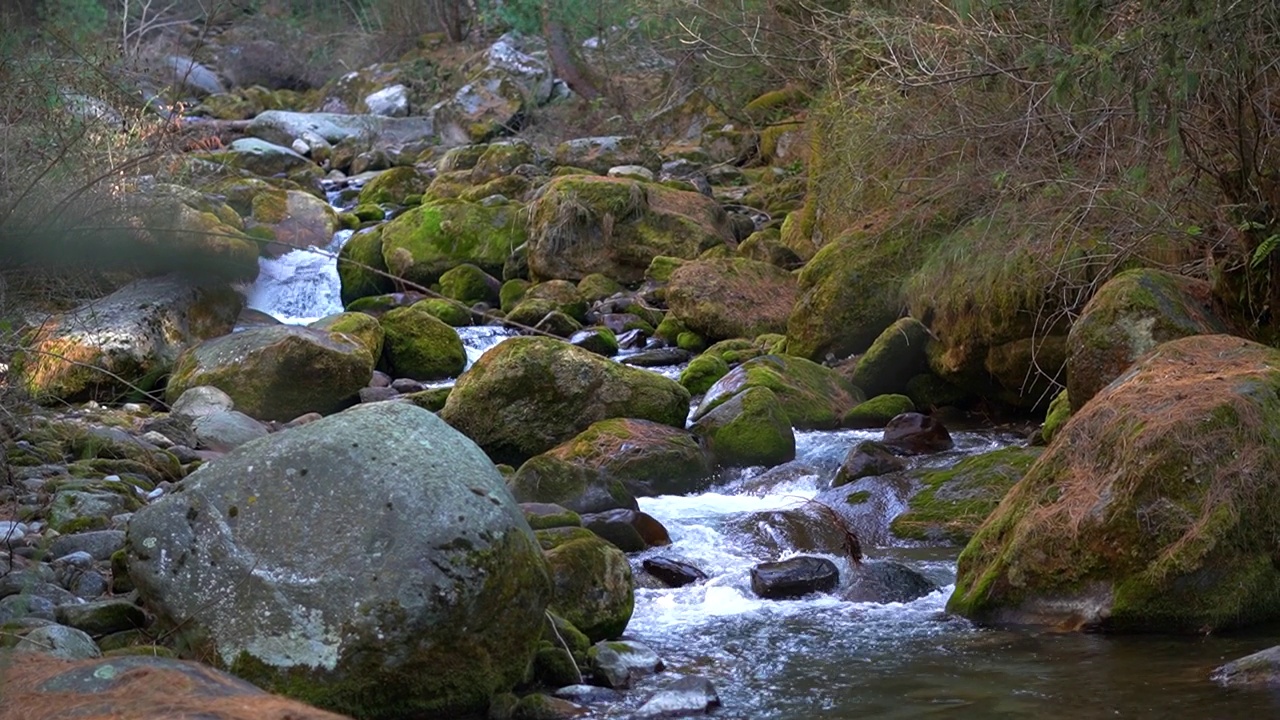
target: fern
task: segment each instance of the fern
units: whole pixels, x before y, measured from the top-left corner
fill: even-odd
[[[1265,261],[1280,244],[1280,232],[1269,236],[1258,245],[1253,252],[1250,264],[1251,268],[1256,269]]]

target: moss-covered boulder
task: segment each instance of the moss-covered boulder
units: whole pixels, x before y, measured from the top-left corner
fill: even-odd
[[[699,418],[692,428],[693,433],[703,439],[716,464],[723,467],[774,466],[794,459],[796,451],[794,432],[786,411],[773,391],[767,387],[749,387]]]
[[[151,189],[140,188],[128,198],[134,205],[125,224],[134,224],[140,229],[127,239],[120,242],[120,247],[112,252],[110,258],[113,262],[126,259],[140,270],[158,272],[181,271],[212,280],[251,281],[258,275],[259,242],[245,233],[243,220],[230,206],[191,189],[161,183]],[[104,248],[93,246],[84,249],[91,253],[102,252]]]
[[[836,427],[844,413],[865,398],[862,392],[834,370],[801,358],[783,355],[767,355],[750,359],[731,371],[710,388],[692,416],[697,420],[742,391],[752,387],[765,387],[772,390],[786,412],[792,426],[799,429],[830,429]]]
[[[607,488],[617,482],[632,496],[646,496],[689,493],[699,488],[707,481],[711,467],[707,456],[695,438],[687,431],[651,421],[627,418],[613,418],[594,423],[580,434],[526,463],[512,480],[512,492],[521,502],[553,502],[578,511],[580,503],[573,502],[572,496],[587,492],[587,488],[578,488],[577,483],[581,477],[595,478],[592,485]],[[584,467],[592,472],[585,474],[567,469],[559,478],[548,472],[555,464],[542,462],[537,475],[537,486],[524,482],[535,478],[523,468],[547,456],[565,465]],[[582,512],[599,512],[583,508]]]
[[[415,306],[392,309],[380,318],[380,322],[385,335],[383,356],[390,371],[394,376],[423,380],[434,380],[458,376],[467,364],[465,349],[457,331],[439,319]]]
[[[207,339],[229,333],[245,301],[227,285],[200,286],[176,276],[136,280],[106,297],[91,302],[73,311],[48,317],[24,341],[24,351],[15,364],[15,378],[30,395],[42,403],[92,400],[117,401],[139,391],[148,392],[156,388],[163,376],[169,373],[182,350]]]
[[[593,273],[582,278],[578,283],[577,288],[583,299],[590,303],[603,300],[624,291],[624,287],[616,281],[600,273]]]
[[[900,414],[915,412],[916,407],[909,397],[899,394],[888,394],[876,396],[860,403],[849,410],[843,415],[840,421],[840,427],[854,429],[883,428],[891,420]]]
[[[530,207],[529,269],[534,278],[577,280],[598,272],[625,284],[643,281],[646,269],[657,255],[692,259],[711,247],[728,242],[731,238],[726,214],[719,204],[703,195],[625,179],[588,176],[557,177],[541,189]]]
[[[523,138],[490,143],[483,147],[483,151],[476,159],[471,169],[470,181],[477,186],[504,176],[510,176],[519,166],[534,163],[537,158],[533,146]]]
[[[854,232],[842,236],[822,247],[802,269],[798,279],[800,296],[788,321],[786,353],[820,361],[830,357],[840,359],[866,350],[900,315],[905,302],[903,285],[910,268],[924,252],[929,243],[925,236],[904,230],[873,235]]]
[[[737,252],[739,256],[774,265],[778,267],[790,270],[800,267],[803,263],[802,259],[793,251],[782,243],[780,233],[777,228],[769,228],[753,233],[738,246]]]
[[[366,203],[377,205],[388,203],[403,204],[408,196],[424,194],[432,179],[412,166],[399,166],[379,173],[367,182],[360,191],[357,201],[362,204]]]
[[[473,324],[473,316],[469,307],[456,301],[440,298],[429,298],[413,303],[411,307],[435,317],[451,327],[465,327]]]
[[[362,344],[370,353],[372,357],[377,358],[381,357],[384,343],[384,331],[378,320],[367,314],[356,312],[345,312],[328,316],[314,322],[308,326],[314,329],[345,334]]]
[[[665,298],[671,313],[682,321],[688,329],[713,342],[736,337],[754,337],[766,333],[781,333],[786,331],[788,319],[798,296],[795,276],[776,266],[743,258],[726,258],[713,260],[698,260],[684,264],[673,272],[665,291]]]
[[[1280,419],[1280,351],[1228,335],[1186,337],[1160,345],[1076,412],[1037,461],[980,528],[960,557],[956,590],[948,609],[981,622],[1017,623],[1109,631],[1212,632],[1280,618],[1280,572],[1273,558],[1280,539],[1280,487],[1273,481],[1280,468],[1280,446],[1275,435]]]
[[[203,385],[215,386],[232,397],[237,410],[260,420],[287,421],[309,412],[332,413],[349,405],[372,376],[375,360],[363,343],[341,334],[294,326],[279,325],[257,327],[204,342],[185,351],[177,360],[166,389],[166,401],[172,403],[187,389]]]
[[[596,468],[543,452],[524,462],[508,480],[508,488],[518,501],[526,503],[555,503],[578,513],[593,513],[622,508],[638,509],[636,498],[620,480],[603,476]]]
[[[928,364],[926,345],[930,338],[928,329],[919,321],[913,318],[901,318],[885,329],[858,360],[851,376],[852,382],[870,396],[903,392],[911,378],[927,370]]]
[[[554,309],[582,322],[586,320],[587,303],[577,288],[575,284],[564,280],[551,280],[537,283],[528,287],[524,296],[524,300],[545,300],[554,304]]]
[[[387,275],[387,269],[382,253],[381,225],[354,233],[341,248],[338,255],[337,268],[341,288],[340,293],[341,301],[345,306],[363,297],[379,295],[391,292],[394,288],[393,281]]]
[[[965,458],[949,468],[928,470],[921,474],[922,489],[909,500],[907,510],[892,521],[890,529],[896,537],[926,542],[964,545],[1008,492],[1025,474],[1042,453],[1043,448],[1014,446]]]
[[[484,354],[467,373],[460,378],[441,415],[454,426],[472,438],[498,462],[520,463],[577,435],[593,423],[607,418],[626,417],[649,420],[683,429],[689,401],[689,392],[673,380],[649,372],[619,364],[589,351],[555,339],[543,337],[519,337],[506,340]]]
[[[1124,372],[1132,362],[1162,342],[1193,335],[1224,333],[1227,329],[1211,308],[1211,288],[1207,282],[1152,269],[1136,269],[1120,273],[1101,287],[1072,326],[1068,336],[1067,385],[1072,410],[1077,410],[1105,386]]]
[[[548,609],[572,624],[593,642],[620,637],[629,623],[634,607],[634,582],[630,565],[624,553],[609,542],[593,535],[571,540],[545,553],[554,590]]]
[[[729,372],[730,368],[720,355],[709,352],[704,352],[689,363],[679,376],[679,382],[693,395],[699,395],[708,391],[712,386]]]
[[[256,238],[271,240],[263,248],[269,255],[278,255],[293,249],[305,249],[311,247],[326,247],[341,227],[341,222],[335,210],[322,198],[301,190],[276,188],[268,186],[253,193],[244,221],[246,233]],[[260,187],[266,183],[253,183]]]
[[[466,263],[457,266],[443,273],[439,278],[440,292],[446,297],[470,305],[482,302],[495,306],[499,301],[499,292],[503,283],[473,264]]]
[[[505,490],[501,476],[479,449],[430,413],[406,403],[374,403],[254,441],[203,467],[184,480],[182,492],[169,494],[133,516],[127,540],[127,570],[157,621],[157,631],[174,638],[183,655],[219,665],[264,688],[357,717],[469,717],[485,713],[492,695],[508,691],[523,680],[538,645],[551,590],[544,558],[520,509]]]
[[[501,274],[503,265],[514,250],[527,240],[521,205],[514,203],[479,204],[456,200],[440,200],[426,203],[412,209],[382,227],[382,253],[386,267],[397,277],[426,286],[436,282],[444,272],[459,264],[470,263],[493,275]]]

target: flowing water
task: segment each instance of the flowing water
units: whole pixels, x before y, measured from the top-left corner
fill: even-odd
[[[875,432],[799,432],[798,459],[816,470],[770,483],[750,472],[720,478],[709,490],[692,496],[641,498],[641,508],[667,525],[674,543],[633,558],[637,573],[644,557],[661,556],[690,561],[709,575],[707,582],[676,589],[637,589],[635,612],[626,635],[650,645],[666,660],[668,672],[645,680],[617,706],[595,708],[593,717],[624,717],[676,673],[711,677],[724,701],[717,717],[766,720],[901,718],[1243,718],[1280,715],[1280,694],[1223,690],[1208,681],[1211,670],[1223,662],[1280,643],[1280,627],[1218,638],[1124,637],[981,629],[944,613],[946,601],[954,586],[956,549],[864,546],[868,559],[898,559],[937,582],[941,589],[909,603],[857,603],[826,594],[785,601],[760,600],[750,591],[749,570],[754,564],[795,554],[795,549],[759,540],[767,528],[750,530],[755,512],[794,508],[824,490],[847,449]],[[321,254],[301,249],[262,263],[260,279],[248,291],[249,305],[288,323],[304,323],[342,310],[333,258],[349,234],[340,232]],[[991,432],[956,433],[958,451],[930,459],[931,464],[953,463],[958,457],[1010,444],[1014,439]],[[515,333],[498,327],[460,328],[470,365],[484,352]],[[850,570],[848,560],[831,556],[846,577]],[[678,366],[656,370],[673,377]]]

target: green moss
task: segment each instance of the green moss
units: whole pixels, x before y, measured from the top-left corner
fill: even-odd
[[[681,373],[678,381],[693,395],[699,395],[704,393],[717,381],[729,372],[729,368],[726,362],[719,356],[709,351],[693,359]]]
[[[839,425],[844,428],[872,428],[883,427],[894,417],[900,414],[915,411],[915,407],[910,398],[903,395],[890,394],[877,396],[855,406],[843,415]]]
[[[384,210],[376,204],[367,204],[361,204],[354,208],[352,214],[361,222],[375,222],[383,220],[385,216]]]
[[[790,420],[785,410],[775,394],[767,387],[751,387],[733,397],[727,402],[699,419],[692,428],[693,432],[703,439],[717,464],[725,466],[773,466],[795,458],[795,439]]]
[[[464,263],[445,272],[439,277],[440,291],[445,297],[470,305],[480,302],[493,304],[499,301],[500,282],[474,265]]]
[[[845,499],[846,503],[852,505],[857,505],[865,503],[870,500],[873,496],[870,491],[862,490],[864,491],[856,491],[848,494]]]
[[[594,642],[621,636],[630,620],[634,606],[634,583],[630,566],[625,555],[609,543],[595,536],[567,542],[546,553],[554,590],[550,609],[571,623]]]
[[[505,281],[499,290],[500,306],[501,310],[506,313],[510,313],[515,307],[524,297],[531,283],[526,279],[516,278]]]
[[[677,337],[677,346],[681,349],[694,353],[698,353],[702,351],[706,348],[706,343],[702,336],[692,331],[686,331],[681,333]]]
[[[452,327],[465,327],[473,324],[472,313],[468,307],[455,301],[439,298],[429,298],[415,303],[410,307],[433,316]]]
[[[387,268],[383,260],[381,228],[373,228],[353,235],[343,246],[339,252],[337,269],[341,285],[341,300],[345,306],[361,298],[389,293],[393,288],[392,280],[386,275]]]
[[[580,322],[585,321],[586,316],[587,304],[578,290],[575,284],[564,280],[551,280],[534,284],[527,289],[525,295],[526,299],[548,300],[556,304],[554,309],[567,315]]]
[[[422,195],[432,181],[412,166],[400,166],[383,171],[367,182],[360,192],[358,199],[359,204],[378,205],[386,203],[404,204],[406,197],[412,195]]]
[[[383,257],[387,268],[394,274],[408,281],[428,286],[437,281],[441,274],[460,263],[471,263],[490,274],[498,274],[511,253],[528,239],[521,205],[510,203],[484,205],[453,200],[438,200],[412,209],[383,226]]]
[[[310,327],[350,336],[369,350],[371,356],[376,358],[381,356],[384,340],[384,332],[379,322],[367,314],[356,312],[346,312],[329,316],[312,323]]]
[[[1064,389],[1054,399],[1051,403],[1040,432],[1043,442],[1051,442],[1053,438],[1070,417],[1071,413],[1071,408],[1068,391]]]
[[[766,355],[749,360],[733,370],[722,382],[728,384],[719,392],[709,395],[698,408],[696,415],[700,416],[724,402],[743,388],[760,387],[771,389],[786,412],[793,426],[803,429],[830,429],[838,426],[841,416],[864,398],[860,390],[835,371],[802,358],[780,355]]]
[[[669,281],[672,272],[687,261],[680,258],[665,256],[657,256],[652,259],[645,273],[645,279],[660,283],[665,283]]]
[[[592,273],[581,279],[578,283],[577,288],[581,296],[588,302],[597,302],[624,290],[622,285],[600,273]]]
[[[457,376],[465,366],[466,358],[465,349],[456,331],[435,317],[414,307],[393,309],[384,315],[380,321],[385,332],[384,357],[396,376],[424,380],[433,380]]]
[[[443,408],[446,402],[452,388],[445,387],[443,388],[432,388],[403,396],[406,401],[410,402],[419,407],[433,412],[437,412]]]
[[[921,478],[924,487],[908,501],[908,510],[893,520],[889,529],[898,537],[933,542],[943,541],[961,545],[967,542],[1013,486],[1021,479],[1040,456],[1041,448],[1011,447],[966,458],[950,468],[925,472]]]

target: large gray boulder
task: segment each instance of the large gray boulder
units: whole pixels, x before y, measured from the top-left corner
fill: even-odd
[[[247,129],[248,134],[278,145],[293,147],[293,141],[319,137],[331,145],[347,142],[362,151],[373,148],[429,147],[436,140],[434,119],[430,116],[392,117],[330,113],[308,113],[272,110],[261,113],[252,120]]]
[[[486,711],[491,695],[509,690],[523,678],[540,639],[550,588],[545,561],[522,513],[505,489],[501,475],[476,446],[431,414],[404,402],[365,405],[245,445],[187,477],[177,492],[138,512],[130,523],[127,550],[129,572],[162,632],[173,633],[186,653],[218,664],[258,685],[330,709],[367,718],[468,716]]]
[[[117,400],[137,388],[150,391],[160,377],[169,371],[184,348],[231,331],[244,299],[227,285],[200,286],[175,275],[134,281],[108,296],[67,313],[52,316],[36,330],[17,374],[22,384],[33,397],[46,401]]]

